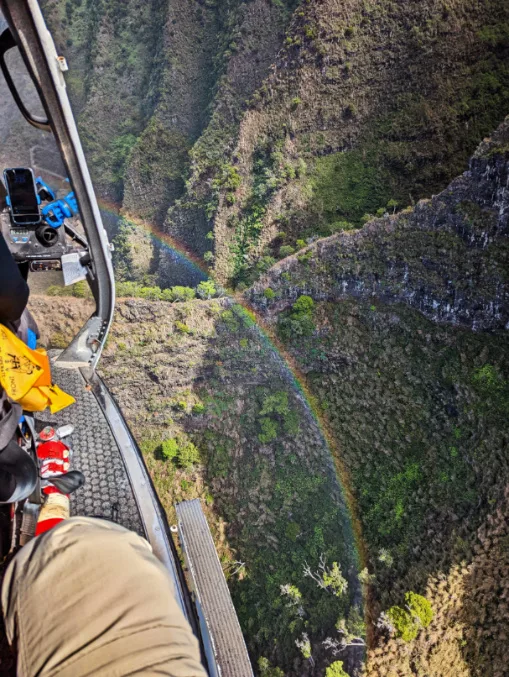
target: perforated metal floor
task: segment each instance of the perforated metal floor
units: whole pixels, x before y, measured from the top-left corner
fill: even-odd
[[[79,370],[59,368],[53,365],[52,374],[54,382],[76,399],[76,403],[53,416],[47,412],[37,415],[38,428],[48,424],[55,426],[69,424],[74,425],[74,432],[70,439],[73,452],[72,467],[83,472],[86,478],[86,485],[71,496],[71,514],[77,515],[101,517],[112,520],[144,536],[144,531],[136,502],[120,452],[107,422],[93,393],[86,389],[86,383]]]

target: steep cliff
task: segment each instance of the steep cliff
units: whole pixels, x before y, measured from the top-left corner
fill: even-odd
[[[284,244],[294,245],[295,239],[347,228],[359,223],[363,215],[385,207],[389,201],[403,207],[444,188],[451,179],[462,171],[480,139],[502,121],[508,107],[507,32],[507,6],[503,3],[434,3],[410,2],[373,3],[355,0],[346,2],[303,3],[297,10],[274,69],[258,93],[258,99],[243,116],[237,146],[230,160],[240,178],[238,189],[223,188],[214,221],[216,277],[250,283],[252,270],[259,260],[263,266],[264,247],[285,230]]]
[[[199,3],[195,0],[152,0],[148,3],[92,0],[45,1],[45,12],[71,65],[68,81],[96,183],[103,196],[123,204],[128,215],[153,223],[206,257],[218,279],[248,285],[278,252],[280,246],[295,246],[295,241],[358,225],[363,215],[391,205],[405,206],[442,190],[464,167],[479,140],[497,126],[509,109],[508,8],[503,0],[455,2],[408,2],[372,3],[365,0],[307,2],[260,0]],[[175,283],[171,262],[163,250],[155,250],[153,262],[142,261],[139,269],[158,273],[161,283]],[[153,246],[139,230],[130,234],[133,253],[140,239]]]
[[[471,160],[469,170],[455,180],[441,193],[395,215],[386,213],[384,217],[371,221],[359,230],[322,239],[272,267],[265,277],[249,293],[249,297],[258,307],[279,312],[301,294],[309,294],[318,300],[376,299],[384,303],[404,303],[418,310],[434,321],[444,321],[474,329],[503,329],[509,322],[509,294],[507,273],[509,261],[508,240],[509,231],[508,170],[509,117],[491,138],[483,142]]]
[[[507,661],[507,523],[509,375],[508,345],[509,121],[475,149],[509,111],[509,10],[504,0],[422,1],[319,0],[298,3],[273,0],[110,2],[45,2],[71,64],[69,84],[99,191],[125,209],[117,254],[125,274],[143,279],[148,273],[162,285],[180,283],[186,274],[173,251],[155,246],[143,223],[179,239],[205,259],[216,279],[246,293],[242,298],[166,303],[135,299],[120,303],[111,343],[103,361],[104,374],[133,427],[170,516],[175,497],[203,497],[254,662],[263,656],[292,676],[322,673],[333,660],[343,660],[350,673],[359,665],[360,651],[342,646],[346,639],[368,640],[366,675],[503,677]],[[424,595],[432,605],[433,621],[404,641],[381,613],[403,605],[408,591]],[[50,345],[65,344],[73,319],[45,333]],[[310,572],[330,582],[336,561],[349,588],[317,585]],[[367,632],[361,620],[361,576]],[[38,300],[41,318],[47,300]]]

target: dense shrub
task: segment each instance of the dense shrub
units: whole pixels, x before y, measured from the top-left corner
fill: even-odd
[[[200,298],[205,299],[210,299],[217,295],[217,290],[215,284],[212,280],[207,280],[199,283],[197,289],[197,293]]]
[[[387,617],[394,630],[396,636],[407,642],[412,641],[417,635],[421,628],[427,628],[433,619],[433,611],[430,602],[424,597],[413,592],[408,592],[405,596],[406,608],[404,609],[398,606],[391,607],[387,612]]]
[[[164,458],[168,460],[172,460],[177,457],[178,449],[178,444],[176,438],[171,438],[162,442],[161,447],[161,451]]]
[[[162,289],[157,286],[145,286],[135,282],[117,282],[116,287],[116,292],[118,297],[128,297],[143,298],[149,300],[159,300],[171,302],[175,302],[191,300],[195,298],[196,294],[194,289],[187,287],[177,286],[167,289]]]
[[[417,635],[419,630],[419,626],[415,621],[412,615],[406,610],[398,606],[392,606],[387,612],[388,619],[394,630],[396,637],[403,639],[406,643],[412,641]]]
[[[86,298],[92,296],[90,289],[85,281],[81,281],[69,286],[50,285],[46,290],[46,294],[50,296],[70,296],[78,298]]]
[[[178,286],[174,286],[169,290],[164,290],[165,292],[169,291],[173,298],[170,300],[177,301],[185,301],[195,299],[196,293],[194,289],[188,287]]]
[[[413,592],[408,592],[405,596],[406,604],[413,616],[417,618],[422,627],[427,628],[430,624],[434,615],[430,602],[424,597]]]
[[[199,462],[200,458],[199,452],[195,445],[189,440],[183,436],[180,436],[164,440],[161,445],[161,452],[164,458],[170,461],[175,461],[178,467],[184,469],[188,469]]]
[[[313,321],[313,317],[314,303],[311,297],[304,295],[299,297],[292,307],[291,311],[280,316],[278,327],[279,335],[285,340],[291,340],[301,337],[308,337],[312,335],[315,330],[315,325]]]
[[[279,248],[279,257],[284,258],[291,255],[295,253],[295,249],[293,246],[289,245],[284,245]]]
[[[260,422],[261,432],[259,433],[258,438],[261,443],[266,444],[276,439],[278,434],[278,429],[277,422],[272,419],[268,417],[261,417]]]
[[[336,661],[326,668],[325,677],[348,677],[348,675],[343,668],[343,661]]]

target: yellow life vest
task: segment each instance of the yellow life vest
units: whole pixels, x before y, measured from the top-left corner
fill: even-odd
[[[0,383],[9,398],[19,403],[24,410],[32,412],[37,411],[42,411],[49,406],[51,413],[55,413],[75,402],[74,398],[63,391],[51,381],[51,371],[49,359],[45,350],[40,348],[33,350],[7,328],[0,324]]]

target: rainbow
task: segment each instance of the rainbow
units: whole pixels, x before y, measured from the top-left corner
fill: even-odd
[[[156,247],[160,247],[170,253],[176,262],[188,268],[190,267],[200,278],[205,279],[209,277],[209,270],[203,259],[196,255],[190,248],[158,229],[152,224],[126,212],[117,205],[111,201],[99,198],[98,202],[101,212],[115,219],[121,219],[145,235],[148,235]]]
[[[284,347],[271,328],[242,295],[230,291],[228,295],[232,301],[241,307],[245,316],[251,320],[265,346],[278,358],[284,375],[312,416],[321,434],[334,463],[337,477],[348,509],[355,547],[360,569],[367,565],[367,553],[363,538],[357,505],[353,492],[349,473],[342,459],[342,454],[327,417],[321,408],[316,398],[311,392],[304,375],[293,358]],[[210,278],[210,273],[204,261],[182,243],[143,220],[126,213],[113,203],[100,199],[99,204],[102,211],[115,218],[121,218],[129,224],[151,238],[155,245],[166,249],[176,261],[186,266],[191,266],[205,278]]]

